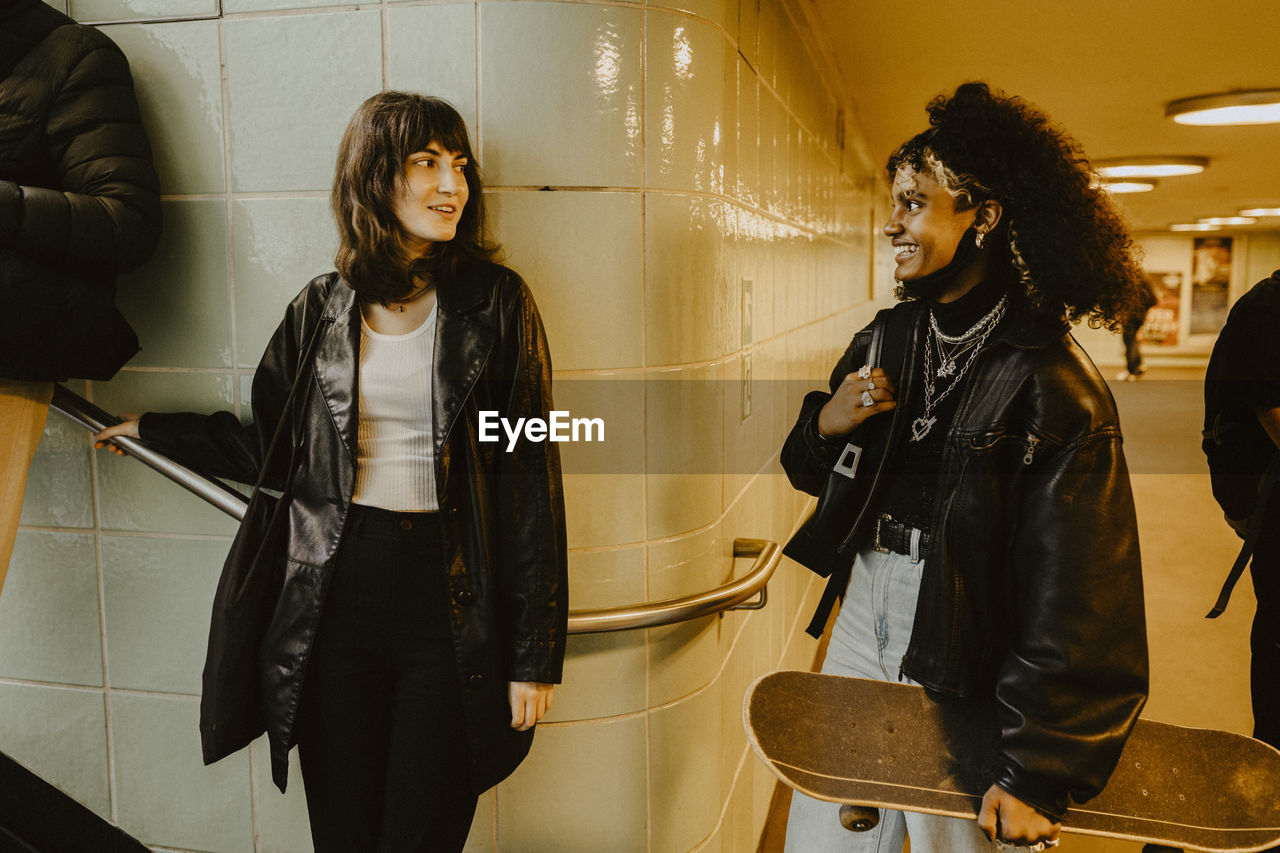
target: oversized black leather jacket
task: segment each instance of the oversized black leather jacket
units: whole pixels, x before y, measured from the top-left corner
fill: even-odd
[[[560,682],[567,634],[567,556],[560,463],[556,444],[521,440],[509,454],[505,442],[478,441],[478,412],[491,409],[506,418],[547,417],[551,406],[551,362],[541,322],[527,287],[514,272],[493,264],[478,265],[437,287],[438,310],[432,391],[436,479],[450,593],[455,661],[462,686],[472,787],[478,794],[507,776],[527,753],[533,733],[511,730],[507,681]],[[294,430],[297,464],[290,508],[285,586],[264,644],[266,717],[276,783],[283,790],[307,661],[354,492],[361,315],[355,292],[333,272],[315,279],[292,301],[253,378],[253,422],[242,426],[234,414],[145,414],[140,423],[140,437],[183,462],[211,474],[252,483],[280,416],[305,345],[320,326],[314,366]],[[267,472],[268,486],[284,484],[289,454],[278,454],[280,469]]]
[[[1043,319],[1016,305],[994,340],[976,359],[944,448],[931,532],[935,545],[925,565],[912,633],[901,671],[943,701],[994,702],[1003,764],[993,782],[1051,817],[1061,818],[1069,795],[1079,802],[1096,795],[1107,781],[1146,698],[1148,679],[1144,603],[1135,513],[1114,402],[1100,375],[1060,321]],[[782,464],[795,487],[819,495],[846,440],[868,445],[860,477],[881,478],[876,456],[902,448],[907,420],[887,413],[872,417],[850,436],[832,442],[817,435],[817,415],[832,393],[811,392],[782,450]],[[847,583],[846,567],[871,534],[878,483],[872,481],[858,505],[823,515],[825,529],[809,540],[807,566]],[[928,313],[922,304],[907,302],[893,307],[907,340],[897,342],[903,369],[894,377],[900,401],[917,392]],[[831,374],[831,390],[865,362],[871,326],[857,334]]]

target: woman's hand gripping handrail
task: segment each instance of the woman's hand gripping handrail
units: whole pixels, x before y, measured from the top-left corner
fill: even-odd
[[[137,439],[120,436],[112,439],[132,456],[237,520],[243,519],[248,498],[224,483],[194,471],[168,458]],[[120,419],[104,411],[58,383],[55,387],[52,403],[53,408],[95,433],[107,427],[119,423]]]
[[[733,558],[755,558],[751,570],[745,575],[717,588],[686,596],[613,608],[570,612],[568,629],[571,634],[600,633],[660,626],[695,619],[732,609],[761,609],[767,601],[767,583],[781,559],[781,548],[770,540],[739,538],[734,541]],[[248,499],[230,486],[180,465],[137,439],[120,436],[113,439],[132,456],[236,519],[243,518]],[[97,432],[120,421],[61,385],[56,385],[52,405],[55,409],[93,432]],[[757,602],[744,603],[758,594]]]

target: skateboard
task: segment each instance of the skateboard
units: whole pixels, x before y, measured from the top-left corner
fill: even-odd
[[[784,784],[818,799],[843,803],[841,823],[855,831],[874,827],[879,807],[974,819],[1001,761],[995,747],[998,731],[989,705],[933,700],[918,686],[796,671],[766,674],[751,685],[744,700],[744,724],[754,751]],[[1103,793],[1068,810],[1062,831],[1207,851],[1257,851],[1280,843],[1280,752],[1259,741],[1231,733],[1139,720]]]

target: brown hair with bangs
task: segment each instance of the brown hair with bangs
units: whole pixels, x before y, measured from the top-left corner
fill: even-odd
[[[485,238],[485,218],[481,178],[464,121],[455,108],[443,99],[389,90],[368,98],[357,110],[344,133],[339,149],[331,200],[340,240],[335,262],[338,271],[365,301],[386,302],[406,297],[416,288],[416,279],[433,281],[456,274],[460,264],[468,260],[493,261],[498,249]],[[436,243],[427,257],[411,258],[405,253],[402,229],[393,208],[395,196],[405,183],[408,157],[434,144],[466,160],[464,171],[469,194],[453,240]]]

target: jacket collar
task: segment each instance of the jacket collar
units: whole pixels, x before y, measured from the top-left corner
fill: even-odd
[[[481,309],[493,288],[483,286],[471,276],[438,285],[436,335],[433,362],[433,442],[436,455],[442,462],[446,440],[466,399],[479,376],[497,337],[497,329]],[[356,457],[358,417],[358,369],[361,334],[361,313],[355,291],[338,277],[325,302],[322,316],[332,320],[332,328],[318,344],[315,369],[320,390],[338,432],[353,461]]]
[[[319,343],[315,360],[316,379],[323,398],[342,441],[353,463],[356,457],[358,373],[358,357],[361,328],[359,307],[355,292],[342,278],[335,275],[335,281],[324,304],[322,316],[332,322],[332,327]]]

